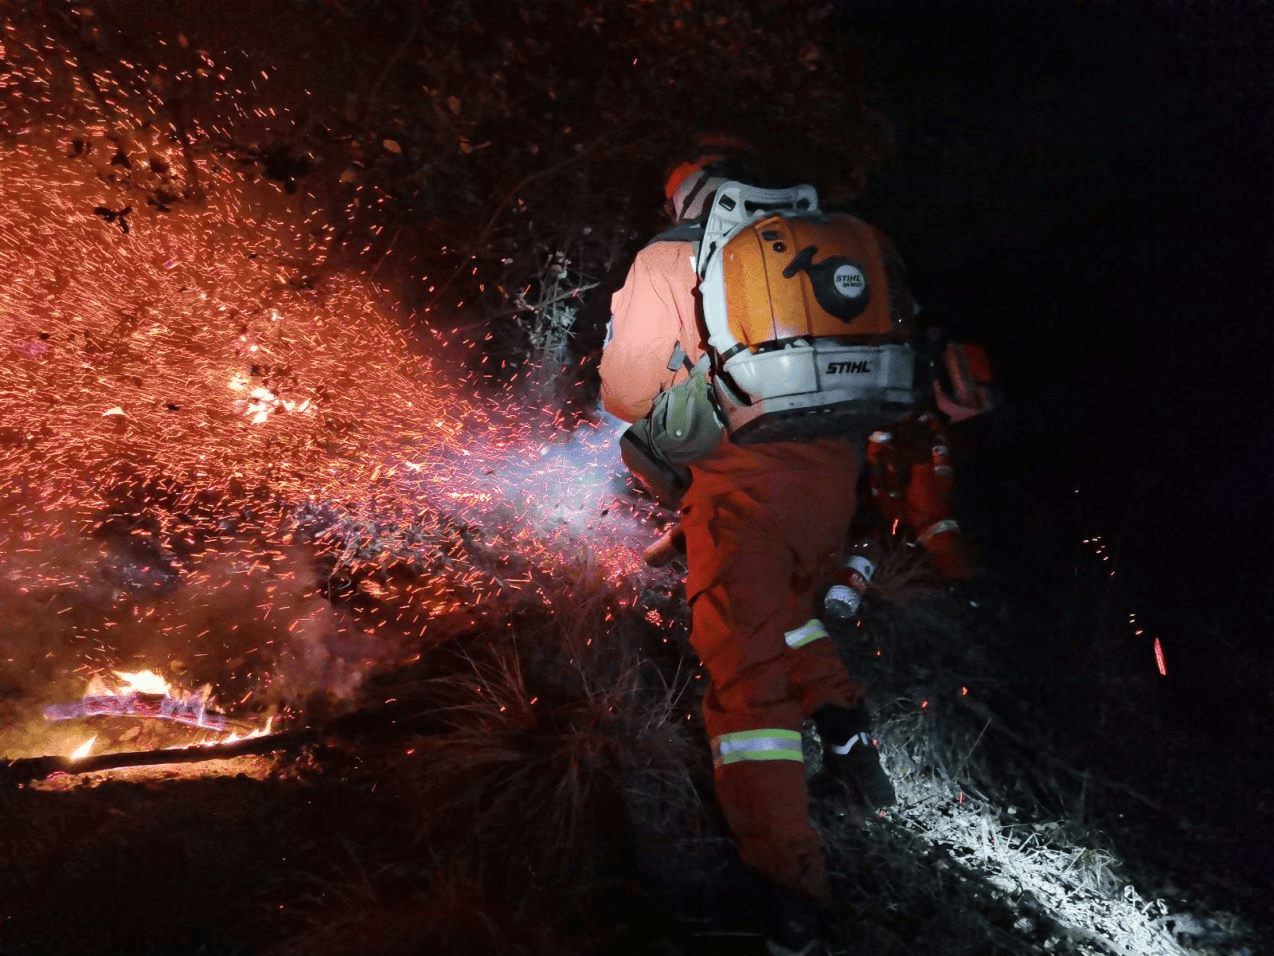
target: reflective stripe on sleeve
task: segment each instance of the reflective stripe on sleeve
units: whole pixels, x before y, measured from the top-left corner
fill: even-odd
[[[803,761],[800,732],[773,728],[723,734],[713,741],[714,761],[718,766],[743,761],[770,760],[788,760]]]
[[[821,620],[815,618],[796,628],[785,633],[785,640],[788,646],[794,649],[802,647],[820,638],[827,638],[829,635]]]

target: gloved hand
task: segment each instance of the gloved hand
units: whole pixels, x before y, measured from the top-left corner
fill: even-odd
[[[650,567],[662,567],[678,556],[685,554],[686,550],[685,534],[680,525],[676,524],[643,552],[643,559]]]

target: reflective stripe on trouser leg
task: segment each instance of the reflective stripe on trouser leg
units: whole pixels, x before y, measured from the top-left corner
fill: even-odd
[[[718,767],[744,761],[793,760],[803,761],[801,732],[775,728],[760,729],[722,734],[713,740],[714,764]]]
[[[811,619],[797,628],[786,632],[784,636],[787,646],[793,649],[799,648],[821,638],[827,638],[829,635],[823,623],[818,619]]]
[[[970,580],[975,576],[966,547],[965,541],[958,524],[954,519],[944,519],[934,523],[920,535],[918,541],[929,553],[935,567],[944,577],[955,580]]]
[[[923,545],[927,544],[930,539],[940,534],[952,532],[958,532],[960,529],[958,523],[955,519],[948,518],[936,522],[930,526],[917,537],[917,542]]]

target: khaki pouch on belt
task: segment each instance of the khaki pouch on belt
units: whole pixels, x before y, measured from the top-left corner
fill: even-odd
[[[709,455],[721,441],[724,427],[715,406],[705,369],[691,366],[689,378],[657,395],[647,416],[630,426],[621,437],[620,445],[624,462],[651,492],[664,503],[674,506],[689,485],[691,478],[688,465]]]
[[[649,418],[650,426],[650,445],[659,456],[673,465],[685,465],[701,460],[715,450],[725,429],[713,401],[712,390],[704,368],[693,367],[687,379],[660,393],[654,400]]]

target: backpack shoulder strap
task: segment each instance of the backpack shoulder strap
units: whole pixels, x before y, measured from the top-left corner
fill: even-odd
[[[697,243],[703,238],[705,219],[700,219],[678,224],[654,236],[646,245],[651,245],[659,242],[678,241]]]

